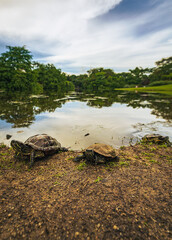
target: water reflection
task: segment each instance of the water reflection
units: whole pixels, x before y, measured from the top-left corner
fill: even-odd
[[[65,145],[69,145],[75,149],[87,146],[92,143],[97,142],[105,142],[114,145],[120,145],[123,138],[127,136],[129,138],[135,136],[140,136],[141,133],[157,131],[161,131],[165,134],[170,135],[172,115],[172,98],[168,95],[126,92],[115,92],[100,94],[89,94],[70,92],[72,93],[47,93],[40,95],[33,95],[17,93],[13,94],[0,92],[1,101],[0,102],[0,142],[5,140],[5,134],[10,133],[17,139],[24,140],[31,135],[38,133],[48,133],[55,137]],[[88,137],[83,137],[88,133]],[[160,119],[158,122],[157,117]]]

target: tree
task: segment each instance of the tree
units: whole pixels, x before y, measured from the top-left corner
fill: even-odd
[[[5,51],[7,52],[1,54],[0,61],[0,87],[2,87],[8,89],[18,90],[31,89],[32,85],[33,85],[34,79],[32,75],[32,56],[30,52],[26,48],[25,50],[25,46],[21,47],[15,47],[7,46],[8,51]]]
[[[69,81],[67,81],[67,78],[65,74],[61,72],[61,69],[57,69],[53,64],[38,64],[37,62],[37,67],[34,71],[37,76],[37,79],[38,83],[42,85],[44,90],[53,90],[51,89],[58,90],[72,90],[74,89],[74,85]]]
[[[155,82],[155,80],[158,84],[158,81],[166,81],[165,83],[167,84],[166,82],[171,81],[172,81],[172,57],[167,57],[169,58],[164,58],[161,60],[156,62],[156,65],[157,67],[153,69],[153,71],[150,77],[151,81],[151,82]]]
[[[149,77],[151,70],[152,69],[147,68],[143,69],[142,67],[136,67],[135,69],[131,70],[130,68],[129,72],[130,70],[130,78],[127,80],[129,80],[128,84],[135,85],[148,85],[149,81],[148,75]]]

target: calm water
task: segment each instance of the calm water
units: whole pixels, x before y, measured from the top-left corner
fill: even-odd
[[[106,143],[118,147],[122,145],[127,145],[131,140],[134,142],[143,136],[148,133],[159,133],[163,135],[169,135],[172,142],[172,96],[158,94],[116,92],[99,95],[79,93],[72,92],[67,94],[60,93],[55,93],[40,95],[14,94],[6,94],[0,91],[0,141],[9,145],[11,140],[14,139],[25,141],[29,136],[40,133],[46,133],[56,138],[63,146],[70,147],[75,150],[84,148],[96,142]],[[13,135],[8,141],[6,138],[6,134]]]

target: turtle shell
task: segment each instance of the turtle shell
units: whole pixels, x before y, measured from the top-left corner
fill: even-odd
[[[97,153],[101,155],[106,157],[110,157],[112,158],[116,157],[116,155],[115,151],[113,147],[109,145],[100,143],[96,143],[96,144],[91,145],[86,149],[91,150],[92,150]]]
[[[34,149],[37,150],[46,152],[51,151],[57,150],[61,148],[61,144],[54,138],[53,138],[50,136],[46,134],[38,134],[33,136],[32,136],[27,139],[24,143],[24,144],[28,145]]]
[[[146,135],[141,139],[146,142],[147,140],[147,142],[162,143],[168,143],[169,141],[169,137],[167,136],[162,136],[158,134],[148,134]]]

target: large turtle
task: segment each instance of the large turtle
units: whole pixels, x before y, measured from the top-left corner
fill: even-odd
[[[15,151],[16,157],[20,158],[24,156],[29,156],[30,158],[30,167],[33,165],[35,158],[40,157],[44,157],[60,151],[68,151],[68,149],[60,146],[62,145],[54,138],[46,134],[38,134],[28,138],[24,143],[20,141],[14,140],[11,141],[11,145]]]
[[[162,144],[166,144],[170,146],[171,144],[169,140],[169,137],[167,136],[163,136],[159,134],[149,134],[145,135],[142,139],[142,142],[149,143]]]
[[[113,147],[109,145],[100,143],[96,143],[96,144],[91,145],[86,149],[84,150],[82,155],[78,155],[73,161],[78,162],[83,159],[85,159],[90,162],[93,163],[97,164],[98,163],[104,163],[108,161],[119,160],[119,157],[117,156]]]

